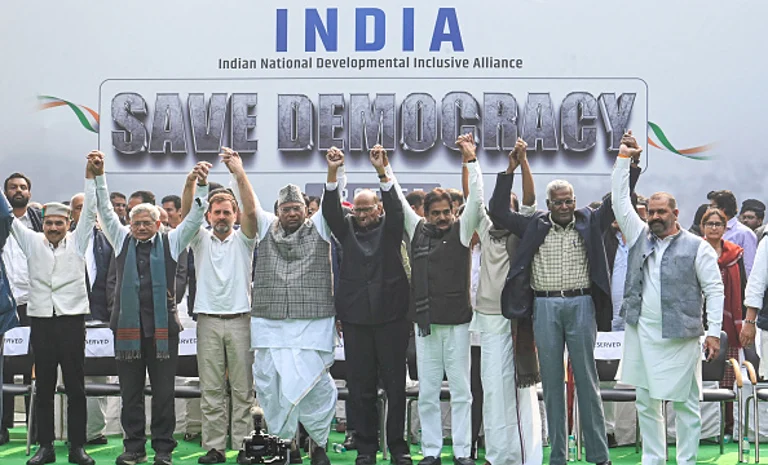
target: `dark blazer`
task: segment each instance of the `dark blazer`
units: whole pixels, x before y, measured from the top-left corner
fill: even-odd
[[[509,318],[518,315],[532,315],[534,294],[531,285],[531,264],[534,256],[545,239],[552,225],[548,211],[537,211],[531,218],[509,210],[509,200],[514,177],[503,172],[498,174],[495,188],[490,203],[490,215],[495,222],[520,237],[521,241],[511,262],[510,268],[502,294],[502,313]],[[583,239],[586,246],[591,278],[591,293],[595,306],[598,329],[602,331],[611,331],[612,310],[610,296],[610,279],[602,235],[614,220],[611,197],[607,197],[599,209],[593,210],[587,206],[575,211],[575,228]]]
[[[94,238],[93,247],[93,251],[97,274],[94,280],[93,286],[88,286],[88,296],[91,315],[87,319],[93,319],[105,322],[109,322],[114,298],[114,288],[112,284],[116,279],[110,279],[109,272],[117,274],[114,266],[110,266],[112,261],[114,261],[114,251],[103,232],[95,227],[93,231]]]
[[[409,304],[409,285],[402,263],[400,254],[404,225],[404,214],[402,206],[393,188],[381,193],[385,214],[378,225],[364,230],[359,227],[351,215],[345,215],[340,202],[338,190],[326,191],[322,201],[322,213],[333,234],[341,245],[341,263],[339,267],[339,278],[335,293],[335,303],[338,319],[351,324],[368,325],[388,323],[405,317]]]

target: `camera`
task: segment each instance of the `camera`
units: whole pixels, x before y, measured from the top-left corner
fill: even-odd
[[[254,431],[247,437],[243,438],[243,448],[246,459],[252,464],[288,464],[290,460],[291,441],[282,439],[274,435],[267,434],[262,431],[263,411],[260,407],[252,407],[251,412],[254,423]]]

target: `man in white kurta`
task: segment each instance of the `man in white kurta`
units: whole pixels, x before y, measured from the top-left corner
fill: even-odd
[[[695,464],[701,431],[701,422],[699,402],[700,392],[702,349],[699,337],[668,337],[675,325],[684,325],[683,330],[690,330],[690,324],[701,326],[701,313],[700,304],[698,321],[690,320],[680,324],[684,316],[662,306],[663,297],[687,291],[676,287],[662,287],[663,264],[670,267],[677,265],[676,259],[665,261],[664,257],[673,242],[690,233],[681,229],[676,221],[677,211],[674,198],[665,193],[654,194],[650,199],[648,211],[648,225],[641,219],[631,205],[628,180],[631,157],[638,157],[641,150],[630,134],[622,140],[621,150],[612,175],[613,207],[617,221],[630,249],[629,268],[622,317],[629,312],[637,313],[637,299],[632,298],[636,278],[641,290],[639,317],[635,323],[627,317],[621,380],[636,387],[637,397],[636,401],[643,444],[643,465],[654,465],[666,463],[666,440],[661,409],[663,401],[672,401],[676,416],[677,446],[677,464]],[[695,256],[693,270],[687,269],[680,272],[694,272],[700,289],[706,301],[708,325],[706,344],[710,360],[718,354],[722,318],[723,288],[715,252],[705,241],[699,241]],[[642,276],[633,270],[633,248],[644,246],[647,240],[649,252],[643,255]],[[690,306],[699,304],[686,302],[681,304]]]

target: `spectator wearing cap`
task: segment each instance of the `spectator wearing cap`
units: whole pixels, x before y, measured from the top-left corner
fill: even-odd
[[[21,221],[14,220],[11,225],[11,233],[26,257],[29,271],[30,287],[28,309],[31,329],[30,338],[35,357],[37,385],[36,421],[40,448],[26,464],[39,465],[55,462],[54,437],[54,399],[59,365],[61,367],[68,403],[67,415],[69,450],[69,462],[81,465],[94,465],[94,460],[83,450],[86,439],[86,400],[84,383],[85,317],[89,312],[85,254],[96,218],[95,173],[93,163],[89,162],[86,170],[85,201],[79,223],[74,232],[69,232],[71,208],[59,203],[48,203],[42,209],[43,233],[29,230]],[[14,218],[7,198],[3,194],[0,198],[0,219]]]
[[[743,201],[739,218],[739,221],[754,231],[757,237],[759,242],[763,236],[764,230],[763,222],[766,208],[764,203],[755,199],[748,199]]]
[[[735,195],[729,190],[711,191],[706,198],[710,201],[710,207],[722,210],[728,217],[725,233],[722,238],[744,248],[744,261],[747,277],[751,272],[752,266],[754,261],[757,247],[757,237],[753,230],[738,221],[738,209]]]

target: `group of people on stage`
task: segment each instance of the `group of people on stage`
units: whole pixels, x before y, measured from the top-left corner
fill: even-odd
[[[60,366],[66,391],[69,462],[84,465],[95,463],[85,450],[87,409],[83,366],[86,318],[107,322],[113,332],[122,403],[123,451],[116,465],[133,465],[147,461],[144,398],[147,372],[152,386],[150,431],[155,465],[171,465],[175,446],[174,384],[181,327],[177,310],[180,269],[193,268],[195,279],[193,310],[197,320],[197,355],[201,392],[203,464],[224,463],[228,433],[235,448],[251,430],[250,407],[261,405],[269,433],[292,440],[301,424],[311,439],[311,465],[330,465],[326,449],[338,391],[331,376],[336,334],[343,335],[349,394],[348,410],[354,418],[357,465],[375,465],[379,433],[378,388],[387,394],[386,442],[394,465],[413,465],[405,435],[406,346],[414,334],[419,386],[418,411],[421,423],[422,465],[440,465],[443,440],[440,401],[445,376],[450,392],[453,464],[473,465],[471,428],[470,333],[479,335],[486,461],[493,465],[541,464],[543,457],[537,385],[542,384],[552,465],[566,463],[567,411],[563,383],[565,346],[575,381],[588,462],[610,464],[609,447],[594,355],[597,331],[625,330],[622,381],[635,386],[644,464],[665,463],[665,435],[661,402],[672,401],[677,420],[677,463],[695,464],[701,428],[699,403],[702,359],[717,358],[722,330],[729,334],[729,348],[753,344],[757,326],[767,330],[768,252],[764,240],[757,249],[748,285],[743,247],[723,239],[734,214],[719,207],[723,197],[715,195],[698,224],[705,240],[679,226],[675,196],[661,191],[641,201],[635,192],[642,150],[630,131],[624,135],[612,174],[611,193],[598,204],[577,209],[575,191],[567,181],[555,180],[546,185],[546,210],[538,210],[526,143],[519,138],[485,208],[484,184],[473,135],[461,135],[456,142],[462,159],[464,200],[439,187],[409,203],[383,147],[376,145],[369,159],[378,177],[381,193],[361,189],[347,205],[340,195],[346,184],[343,152],[333,147],[326,154],[328,168],[324,194],[310,216],[308,200],[296,184],[280,188],[273,213],[259,203],[237,152],[224,147],[219,157],[233,177],[230,188],[210,188],[208,162],[197,162],[168,212],[154,206],[150,192],[139,191],[129,199],[109,195],[103,152],[93,151],[87,155],[84,192],[67,204],[49,202],[38,212],[28,206],[32,181],[18,172],[6,180],[0,202],[0,244],[19,319],[30,327],[37,383],[37,451],[27,465],[55,462],[53,400]],[[516,169],[522,170],[522,202],[511,192]],[[0,332],[14,325],[8,318],[0,318]],[[241,449],[236,462],[249,463]]]

